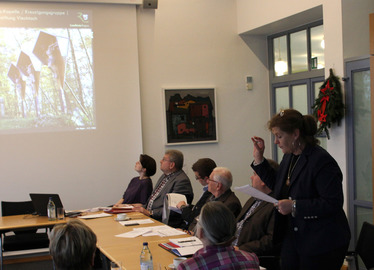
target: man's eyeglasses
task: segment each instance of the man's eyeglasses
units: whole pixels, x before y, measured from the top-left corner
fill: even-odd
[[[208,182],[209,181],[217,183],[221,183],[210,178],[208,178]]]
[[[173,161],[163,158],[162,161],[172,162]]]

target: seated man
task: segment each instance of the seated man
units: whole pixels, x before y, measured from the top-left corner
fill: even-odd
[[[261,260],[261,256],[274,256],[279,255],[279,250],[273,244],[274,218],[275,218],[274,205],[271,203],[267,202],[251,197],[245,204],[237,219],[237,227],[236,238],[233,242],[233,245],[236,250],[242,250],[255,253],[260,258],[260,265],[269,270],[279,269],[279,262],[276,258],[271,260],[267,257]],[[273,196],[272,191],[263,183],[258,175],[254,171],[251,177],[253,187],[266,194]],[[276,171],[279,167],[278,163],[272,160],[268,160],[269,163]]]
[[[182,169],[184,160],[183,153],[177,150],[167,150],[164,155],[163,160],[162,158],[160,168],[163,174],[158,181],[155,186],[152,193],[147,202],[146,205],[134,204],[134,210],[142,213],[155,219],[163,222],[173,227],[179,228],[182,223],[181,215],[173,211],[170,211],[170,216],[166,217],[163,217],[163,205],[166,194],[171,193],[175,193],[184,194],[187,199],[187,203],[191,203],[193,199],[193,192],[190,180]]]
[[[187,202],[183,201],[179,202],[177,206],[182,212],[182,218],[184,222],[181,227],[183,229],[188,229],[189,231],[193,230],[194,225],[192,224],[194,219],[200,214],[201,209],[205,203],[209,200],[212,194],[208,191],[208,180],[211,173],[216,166],[216,163],[212,159],[208,158],[201,158],[193,164],[192,169],[195,175],[195,177],[203,187],[203,192],[200,198],[195,205],[187,205]]]
[[[219,202],[208,202],[202,208],[196,228],[196,234],[203,243],[203,247],[194,254],[193,257],[179,264],[177,270],[188,270],[197,269],[202,270],[215,269],[238,270],[243,269],[250,270],[259,269],[259,264],[257,256],[253,253],[249,253],[244,251],[236,250],[231,246],[231,243],[235,237],[236,223],[233,213],[229,210],[227,206]]]
[[[49,248],[56,270],[61,270],[65,269],[74,270],[88,270],[93,268],[96,245],[97,240],[96,236],[92,230],[82,222],[79,220],[69,220],[66,224],[56,225],[50,233],[50,243]]]
[[[207,201],[219,201],[226,205],[232,212],[235,217],[239,214],[242,208],[240,201],[237,197],[234,192],[231,191],[231,188],[233,180],[232,175],[229,169],[224,167],[216,167],[212,172],[209,177],[208,182],[208,191],[212,193],[212,196]],[[197,222],[198,216],[191,223],[190,228],[193,228],[188,231],[189,234],[194,235],[196,232],[195,227]]]
[[[234,192],[232,192],[231,188],[233,181],[232,175],[229,169],[224,167],[216,167],[212,172],[208,180],[208,189],[212,194],[211,201],[221,201],[231,210],[235,217],[239,214],[242,208],[240,201],[237,197]]]

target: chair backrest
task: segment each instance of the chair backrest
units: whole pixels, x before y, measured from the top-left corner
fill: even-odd
[[[22,215],[23,214],[32,214],[35,212],[34,207],[32,203],[32,201],[15,201],[17,202],[9,201],[1,201],[2,216]],[[36,229],[29,230],[31,229],[27,229],[23,230],[18,230],[13,232],[18,235],[23,234],[32,233],[36,233]]]
[[[374,225],[367,222],[364,222],[362,226],[358,240],[356,246],[356,252],[361,258],[367,269],[370,269],[374,267]]]
[[[2,216],[20,215],[25,214],[31,214],[35,211],[33,206],[32,201],[21,201],[15,202],[7,201],[3,201],[1,202]]]

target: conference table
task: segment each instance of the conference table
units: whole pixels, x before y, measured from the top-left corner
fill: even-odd
[[[181,235],[160,237],[162,236],[138,236],[134,238],[126,238],[115,236],[117,235],[132,231],[134,228],[166,225],[153,219],[154,223],[144,224],[133,226],[124,226],[115,220],[116,215],[92,219],[80,219],[94,231],[97,237],[97,247],[111,262],[121,263],[123,270],[140,269],[140,254],[143,247],[143,242],[147,242],[153,257],[154,270],[169,270],[168,266],[173,263],[173,259],[177,257],[157,244],[169,242],[169,239],[189,237],[191,236],[186,234]],[[137,219],[151,219],[139,212],[131,212],[126,214],[135,223]]]
[[[140,254],[143,246],[143,242],[147,242],[153,257],[154,270],[169,270],[169,265],[173,263],[175,255],[160,247],[158,244],[169,242],[169,239],[176,238],[190,237],[187,234],[181,235],[161,237],[162,236],[138,236],[134,238],[129,238],[117,237],[117,235],[132,231],[136,227],[160,226],[165,224],[137,212],[126,213],[135,224],[137,219],[151,219],[154,223],[145,224],[133,226],[124,226],[114,219],[118,216],[114,214],[106,217],[84,219],[90,216],[89,214],[79,219],[93,230],[97,237],[97,247],[104,256],[113,262],[121,263],[123,270],[140,269]],[[30,215],[17,215],[11,216],[0,217],[0,231],[9,231],[28,228],[51,228],[57,224],[63,224],[67,222],[69,218],[63,220],[49,221],[47,217]]]

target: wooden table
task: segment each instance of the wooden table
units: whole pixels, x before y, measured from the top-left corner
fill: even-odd
[[[27,214],[28,215],[17,215],[0,217],[0,234],[9,231],[15,231],[21,229],[28,229],[51,228],[57,224],[63,224],[67,222],[67,219],[63,220],[49,221],[47,217],[43,216],[39,216]],[[2,237],[0,237],[0,269],[3,269],[3,262],[2,241]]]
[[[8,216],[0,217],[0,231],[6,231],[8,230],[13,231],[19,229],[30,228],[41,228],[52,227],[57,224],[62,224],[67,222],[67,219],[63,220],[49,221],[48,218],[49,217],[32,215],[28,214],[29,215],[20,215]]]
[[[101,252],[111,261],[122,263],[122,269],[131,270],[140,270],[140,254],[143,246],[143,242],[148,242],[149,247],[153,258],[154,270],[163,270],[168,269],[168,265],[173,263],[173,260],[176,256],[169,252],[158,246],[158,244],[168,242],[168,238],[174,238],[189,237],[189,235],[182,235],[166,237],[154,236],[147,236],[149,237],[140,236],[133,238],[116,237],[116,235],[131,231],[135,228],[144,227],[166,225],[153,219],[155,223],[132,226],[124,226],[115,220],[116,215],[112,215],[114,216],[95,219],[83,219],[81,220],[94,231],[98,239],[97,246]],[[127,213],[132,220],[150,218],[140,213],[133,212],[135,213]]]

